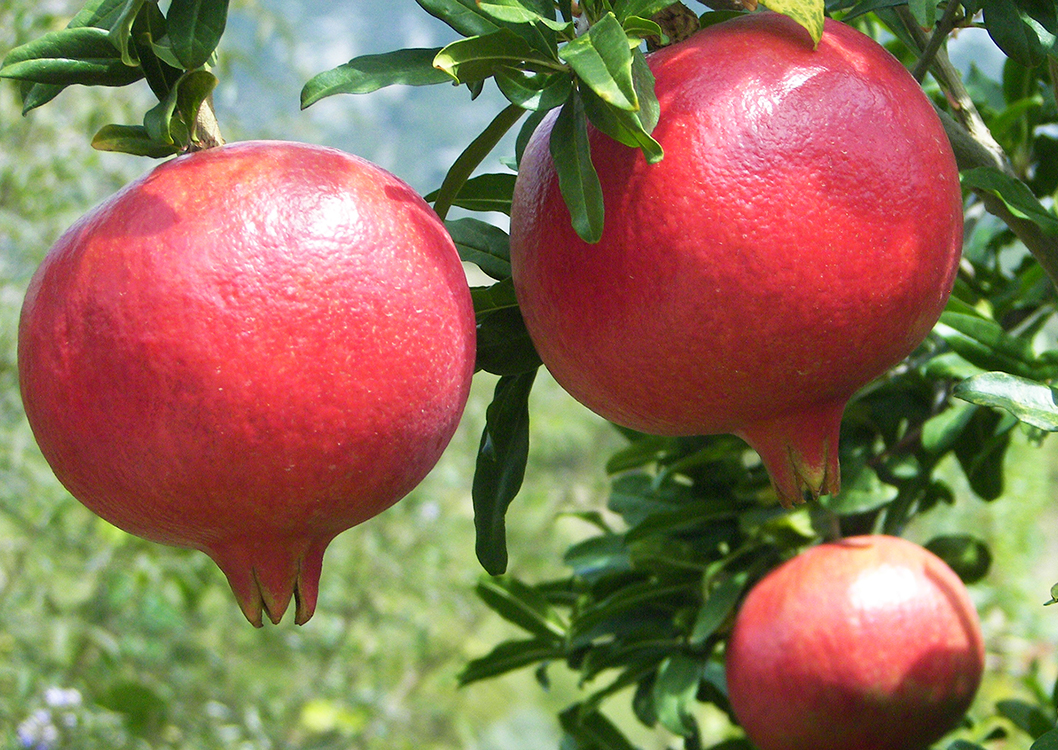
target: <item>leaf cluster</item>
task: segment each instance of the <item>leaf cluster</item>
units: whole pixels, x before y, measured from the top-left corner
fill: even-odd
[[[657,122],[658,106],[642,47],[644,37],[663,37],[663,30],[650,17],[671,4],[671,0],[601,0],[580,3],[577,18],[569,1],[509,0],[480,3],[474,0],[416,0],[425,11],[449,25],[464,38],[436,49],[404,49],[377,55],[361,56],[312,78],[302,90],[302,107],[307,107],[325,97],[342,93],[366,93],[394,84],[427,85],[447,82],[467,87],[475,97],[490,78],[509,101],[508,116],[499,118],[465,151],[434,198],[439,212],[443,217],[475,168],[522,115],[528,115],[517,139],[519,154],[547,113],[557,109],[550,146],[574,227],[586,241],[595,242],[601,236],[604,212],[601,188],[592,162],[587,137],[588,123],[631,148],[640,148],[649,162],[660,161],[664,152],[650,134]]]
[[[200,113],[217,82],[208,69],[226,24],[228,0],[172,0],[165,14],[155,0],[90,0],[63,29],[48,33],[9,52],[0,66],[0,77],[19,81],[24,114],[49,102],[70,85],[125,86],[144,79],[160,102],[143,116],[143,125],[106,125],[95,135],[92,144],[96,149],[159,157],[176,154],[202,141],[213,142],[217,134],[202,131]]]

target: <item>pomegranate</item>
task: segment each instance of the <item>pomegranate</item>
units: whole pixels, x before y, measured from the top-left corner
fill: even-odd
[[[758,451],[784,506],[839,489],[837,442],[843,408],[853,392],[904,358],[924,339],[945,306],[959,261],[962,232],[961,192],[952,150],[931,104],[909,73],[880,45],[847,25],[828,20],[818,50],[797,23],[777,13],[759,13],[715,25],[648,57],[660,103],[661,119],[653,134],[666,151],[662,162],[649,166],[642,154],[590,129],[589,140],[607,211],[601,241],[590,245],[574,234],[548,146],[555,116],[541,123],[524,152],[515,189],[511,217],[511,258],[515,288],[528,330],[547,368],[574,397],[607,419],[643,432],[670,435],[737,433]]]
[[[373,164],[333,149],[283,142],[245,142],[182,156],[164,163],[84,216],[57,241],[31,281],[21,315],[18,347],[20,380],[25,409],[39,446],[61,482],[87,507],[122,529],[154,541],[205,550],[223,570],[248,620],[260,627],[263,613],[278,623],[293,595],[299,624],[314,613],[324,550],[336,534],[382,512],[416,486],[440,458],[463,412],[474,367],[475,323],[469,289],[453,243],[436,215],[407,184]]]
[[[731,706],[752,741],[762,750],[921,750],[952,728],[966,712],[980,683],[983,667],[983,642],[977,615],[963,583],[938,556],[901,538],[877,535],[856,537],[814,547],[773,570],[752,589],[739,610],[727,647],[727,680]]]

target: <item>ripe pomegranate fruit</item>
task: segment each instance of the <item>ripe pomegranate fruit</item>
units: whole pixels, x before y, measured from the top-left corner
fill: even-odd
[[[548,145],[555,117],[543,121],[523,153],[510,216],[513,280],[528,330],[545,364],[560,384],[586,406],[616,423],[645,432],[672,435],[736,433],[758,450],[780,499],[786,505],[839,489],[837,442],[842,409],[853,392],[904,358],[925,338],[947,302],[961,251],[962,204],[955,160],[939,120],[918,84],[887,50],[854,29],[829,19],[817,50],[800,25],[780,14],[762,12],[710,27],[648,57],[662,113],[653,135],[665,149],[664,161],[649,166],[642,154],[591,128],[588,138],[604,196],[606,218],[600,243],[582,242],[571,226]]]
[[[856,537],[814,547],[776,568],[754,586],[742,604],[727,646],[727,681],[731,706],[749,736],[760,750],[923,750],[955,725],[973,701],[983,671],[983,642],[975,609],[962,582],[942,560],[918,545],[899,538],[878,535]]]
[[[247,618],[259,627],[263,613],[277,623],[294,595],[298,624],[314,612],[324,549],[338,533],[383,511],[419,484],[445,449],[464,409],[475,359],[475,322],[469,290],[455,247],[439,219],[409,186],[373,164],[333,149],[282,142],[246,142],[186,155],[164,163],[84,216],[56,242],[32,280],[22,309],[18,346],[20,381],[27,416],[44,456],[72,494],[107,521],[150,540],[204,550],[222,567]]]

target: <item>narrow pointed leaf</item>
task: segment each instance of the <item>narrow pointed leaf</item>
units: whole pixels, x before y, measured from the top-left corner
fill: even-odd
[[[488,606],[508,621],[539,637],[560,641],[565,637],[565,628],[557,614],[544,597],[535,589],[510,576],[493,576],[480,579],[477,586],[477,594]]]
[[[457,82],[464,83],[485,79],[498,73],[513,70],[544,71],[562,71],[561,64],[537,52],[521,37],[504,28],[489,34],[456,41],[443,48],[436,56],[433,65],[450,76]]]
[[[561,649],[553,640],[539,639],[509,641],[498,644],[488,655],[469,661],[458,675],[459,686],[464,686],[473,682],[496,677],[518,669],[544,661],[559,659],[564,655]]]
[[[486,413],[486,424],[481,440],[472,487],[477,556],[486,572],[497,576],[506,570],[508,557],[506,548],[505,515],[510,504],[519,491],[524,477],[529,445],[529,424],[528,399],[536,374],[535,370],[525,374],[501,377],[496,386],[493,399]]]
[[[584,84],[591,88],[599,98],[617,108],[636,112],[640,107],[635,88],[632,72],[632,53],[626,33],[618,20],[612,13],[608,13],[591,27],[589,31],[564,47],[560,52],[560,57],[567,62]]]
[[[573,228],[584,241],[591,243],[598,242],[602,235],[604,218],[604,205],[601,184],[591,159],[587,128],[587,120],[582,99],[575,90],[558,114],[550,137],[549,148],[558,176],[560,190],[570,214]]]
[[[740,572],[723,581],[710,591],[697,616],[690,638],[691,644],[700,644],[717,631],[734,609],[748,579],[748,572]]]
[[[559,106],[568,98],[572,85],[571,77],[566,73],[562,72],[550,74],[536,74],[518,70],[502,70],[494,74],[497,85],[506,98],[512,103],[524,109],[534,111],[546,111]]]
[[[50,32],[35,40],[12,50],[7,56],[0,71],[0,77],[11,78],[61,86],[80,84],[116,86],[126,85],[142,78],[140,69],[124,65],[117,49],[110,41],[108,31],[93,27],[79,27]]]
[[[476,176],[468,179],[453,200],[452,205],[473,211],[482,212],[492,211],[510,215],[514,183],[517,175],[510,173],[489,173]],[[432,202],[436,200],[440,191],[438,190],[424,196],[425,201]]]
[[[461,35],[468,37],[487,34],[498,30],[500,26],[483,13],[478,6],[476,0],[415,0],[419,5],[430,14],[446,23]]]
[[[509,235],[498,227],[472,217],[446,221],[446,226],[454,242],[462,260],[477,265],[482,271],[498,281],[509,278],[511,274],[509,251]]]
[[[307,82],[301,91],[301,105],[303,109],[326,97],[338,94],[364,94],[392,85],[405,85],[422,86],[450,82],[452,77],[433,66],[433,62],[441,48],[412,48],[374,55],[361,56],[335,68],[318,74]]]
[[[612,6],[617,19],[623,23],[628,17],[639,17],[647,19],[673,4],[673,0],[618,0]]]
[[[561,713],[559,719],[562,729],[580,743],[577,747],[586,747],[592,750],[637,750],[619,728],[597,710],[584,710],[580,704],[575,704]]]
[[[155,158],[160,158],[177,154],[180,149],[172,144],[152,140],[144,126],[107,125],[100,129],[94,137],[91,144],[93,148],[102,151],[118,152]]]
[[[980,167],[961,172],[960,176],[962,183],[965,187],[987,192],[1001,199],[1008,209],[1017,217],[1031,221],[1048,233],[1058,232],[1058,219],[1053,212],[1044,207],[1034,195],[1027,185],[991,167]]]
[[[131,43],[132,27],[141,8],[146,0],[126,0],[117,18],[111,27],[109,34],[111,41],[119,51],[123,62],[127,65],[132,66],[139,64],[139,60],[135,52],[135,46]]]
[[[1058,432],[1058,403],[1054,388],[1046,384],[1002,372],[988,372],[968,378],[956,385],[952,395],[974,404],[1005,409],[1023,422],[1049,432]]]
[[[202,66],[209,60],[216,48],[225,29],[228,7],[228,0],[172,0],[167,17],[169,35],[173,52],[184,68],[189,70]]]
[[[660,723],[675,734],[686,737],[696,735],[696,724],[692,711],[702,672],[702,666],[696,659],[677,653],[665,660],[660,667],[653,689],[655,706]]]

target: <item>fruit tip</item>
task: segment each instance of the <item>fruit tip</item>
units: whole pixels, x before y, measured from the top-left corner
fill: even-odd
[[[845,404],[843,401],[783,415],[748,425],[737,433],[758,452],[769,475],[772,486],[782,507],[788,509],[805,502],[808,495],[814,500],[823,494],[836,495],[840,488],[840,468],[838,458],[838,447],[840,423]]]
[[[256,628],[263,628],[265,616],[274,624],[279,624],[293,598],[295,604],[294,615],[296,625],[303,625],[313,616],[317,601],[323,553],[327,543],[296,545],[293,553],[277,544],[267,549],[239,544],[232,544],[207,551],[225,574],[235,597],[246,619]]]

